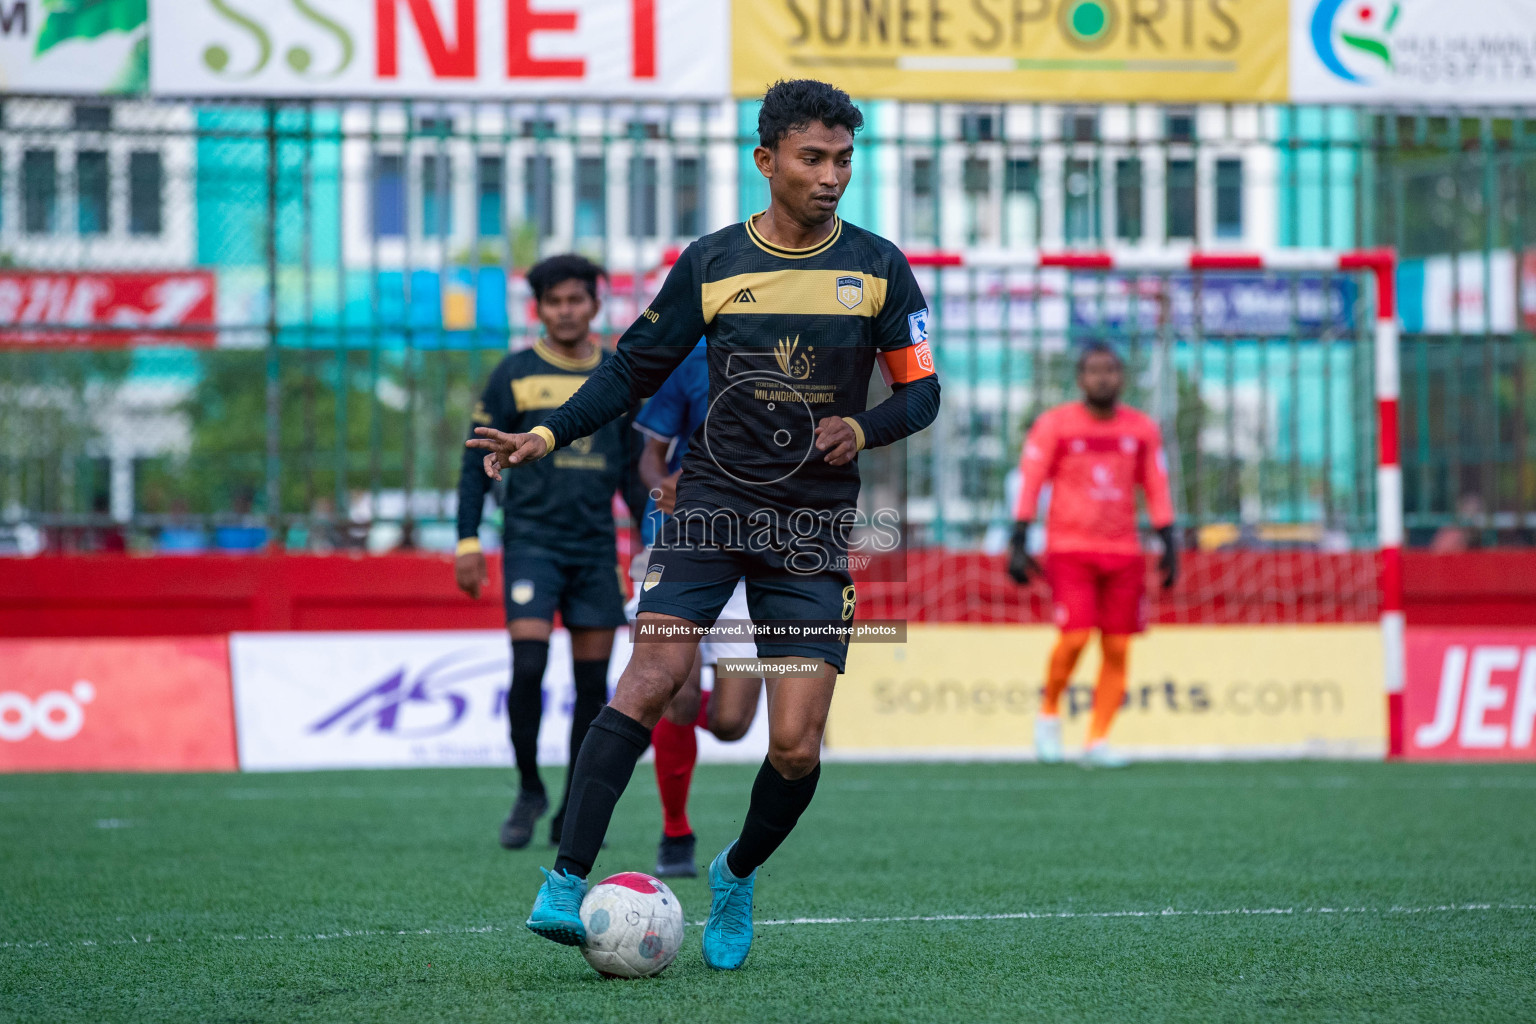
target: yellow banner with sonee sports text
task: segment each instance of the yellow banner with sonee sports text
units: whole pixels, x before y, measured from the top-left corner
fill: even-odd
[[[1380,757],[1385,751],[1386,722],[1380,632],[1374,625],[1319,625],[1311,626],[1164,626],[1132,640],[1126,693],[1109,738],[1113,746],[1131,756],[1152,758],[1297,756]],[[1033,729],[1049,656],[1058,634],[1048,626],[909,625],[905,645],[859,645],[850,649],[846,673],[837,683],[826,735],[829,753],[854,757],[1032,757]],[[1099,662],[1096,640],[1084,653],[1059,704],[1068,756],[1082,745],[1092,709]]]
[[[740,97],[758,97],[777,79],[816,78],[830,81],[856,97],[914,100],[1115,102],[1282,102],[1287,98],[1289,66],[1289,4],[1272,0],[819,0],[756,0],[732,5],[732,90]]]

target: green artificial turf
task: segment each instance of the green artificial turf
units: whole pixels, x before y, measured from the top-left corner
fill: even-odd
[[[574,950],[542,941],[521,928],[549,847],[505,853],[494,838],[511,797],[507,771],[447,770],[228,776],[12,776],[0,778],[0,1021],[467,1021],[522,1022],[1184,1020],[1536,1020],[1536,766],[1447,766],[1320,763],[1149,765],[1112,773],[1023,765],[829,765],[801,827],[758,878],[758,940],[744,970],[722,975],[702,965],[697,922],[708,912],[707,886],[699,879],[675,885],[691,923],[681,955],[659,979],[603,982]],[[649,766],[643,764],[619,809],[597,874],[652,866],[660,819]],[[706,766],[697,776],[692,816],[704,861],[734,835],[754,769]],[[799,918],[867,920],[762,924]],[[951,920],[868,920],[953,915]]]

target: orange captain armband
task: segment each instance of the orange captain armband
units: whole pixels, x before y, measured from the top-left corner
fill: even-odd
[[[935,373],[932,355],[927,340],[923,339],[912,345],[893,350],[881,352],[879,358],[882,376],[887,386],[898,383],[908,383]]]

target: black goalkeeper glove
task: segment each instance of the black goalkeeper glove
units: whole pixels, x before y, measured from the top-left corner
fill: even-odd
[[[1172,588],[1177,581],[1179,574],[1179,552],[1175,537],[1175,531],[1173,525],[1159,529],[1157,532],[1163,546],[1163,550],[1159,563],[1159,568],[1162,579],[1162,585],[1165,590]]]
[[[1037,561],[1028,553],[1027,542],[1030,523],[1026,521],[1015,522],[1009,545],[1010,552],[1007,570],[1010,577],[1019,585],[1028,585],[1033,577],[1043,576],[1043,570]]]

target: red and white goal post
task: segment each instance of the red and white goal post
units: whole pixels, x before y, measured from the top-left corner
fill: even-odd
[[[1232,273],[1288,275],[1353,275],[1361,282],[1360,295],[1374,297],[1373,323],[1368,333],[1360,322],[1360,333],[1371,340],[1375,410],[1375,576],[1387,709],[1387,755],[1394,758],[1402,753],[1402,697],[1404,684],[1403,487],[1399,455],[1399,325],[1395,289],[1396,253],[1389,249],[1354,250],[1277,249],[1266,253],[1224,252],[1059,252],[1029,251],[965,254],[950,252],[912,252],[907,255],[915,269],[1038,273],[1048,271],[1125,276],[1192,275],[1201,280]],[[942,332],[944,316],[936,312],[937,327]]]

